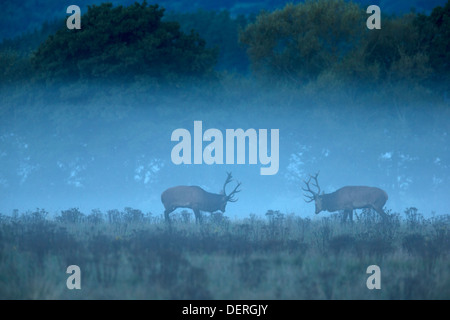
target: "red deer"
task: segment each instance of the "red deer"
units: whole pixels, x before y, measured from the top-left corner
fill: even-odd
[[[196,222],[201,222],[201,215],[200,211],[204,211],[212,213],[219,210],[225,213],[225,207],[228,202],[236,202],[234,195],[239,192],[238,187],[242,184],[238,182],[237,185],[231,193],[227,195],[225,191],[226,185],[232,181],[232,177],[231,173],[227,173],[227,178],[220,194],[210,193],[197,186],[178,186],[170,188],[164,191],[161,196],[161,200],[165,208],[164,214],[165,216],[166,222],[170,222],[169,218],[169,214],[177,208],[189,208],[194,211]]]
[[[317,178],[319,173],[314,176],[310,175],[309,181],[304,181],[307,187],[301,189],[312,194],[310,195],[303,195],[309,199],[304,201],[309,202],[315,201],[315,213],[317,214],[323,211],[333,212],[341,210],[344,210],[344,214],[343,221],[346,221],[348,216],[351,222],[353,219],[353,210],[358,209],[367,208],[374,209],[383,219],[387,219],[387,214],[382,210],[388,198],[387,192],[375,187],[361,186],[349,186],[343,187],[334,192],[327,194],[324,193],[320,194],[320,189]],[[311,190],[310,185],[311,179],[314,179],[313,186],[319,190],[316,192]]]

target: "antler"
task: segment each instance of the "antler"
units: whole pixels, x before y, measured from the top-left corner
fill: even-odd
[[[225,195],[226,193],[225,191],[226,185],[232,181],[232,174],[231,172],[227,172],[227,178],[223,186],[222,193],[223,194]]]
[[[235,199],[233,196],[237,193],[241,191],[242,190],[238,190],[238,187],[242,184],[239,182],[237,182],[237,184],[233,191],[229,194],[227,195],[225,191],[225,188],[228,183],[232,181],[232,174],[229,172],[227,172],[227,178],[224,184],[222,193],[227,196],[227,201],[231,202],[235,202],[239,199]]]
[[[320,187],[318,183],[318,176],[320,171],[316,173],[315,176],[310,175],[308,181],[303,181],[306,185],[307,189],[303,188],[301,189],[306,192],[309,192],[313,195],[310,195],[304,194],[305,197],[309,199],[310,200],[305,200],[305,202],[309,203],[315,200],[315,197],[320,194]],[[317,188],[319,190],[316,192],[312,191],[309,184],[310,184],[311,180],[312,179],[316,180],[315,181],[315,185],[313,182],[313,186]]]

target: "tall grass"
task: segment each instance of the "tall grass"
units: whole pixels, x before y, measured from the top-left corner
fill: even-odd
[[[164,223],[163,217],[144,213],[137,209],[127,208],[104,213],[96,209],[87,215],[76,209],[65,210],[52,220],[44,209],[23,213],[16,212],[11,216],[0,215],[0,299],[450,299],[450,250],[449,215],[426,218],[414,208],[407,208],[403,214],[390,213],[388,221],[383,221],[370,211],[363,211],[356,215],[354,223],[342,223],[339,214],[334,214],[318,219],[303,218],[296,215],[269,210],[264,218],[253,215],[243,219],[231,220],[219,213],[206,216],[203,224],[196,224],[190,211],[182,211],[173,215],[173,223],[169,226]],[[374,264],[381,268],[381,290],[370,290],[366,287],[367,267]],[[73,263],[81,268],[81,290],[68,290],[66,268]]]

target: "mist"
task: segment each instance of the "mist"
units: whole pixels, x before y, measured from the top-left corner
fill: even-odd
[[[291,90],[286,87],[268,89],[261,86],[248,84],[244,86],[220,86],[132,93],[120,86],[63,86],[53,89],[37,86],[20,95],[3,96],[0,136],[0,213],[9,215],[16,209],[22,212],[42,208],[56,216],[62,210],[77,208],[88,215],[94,208],[102,211],[130,207],[159,216],[165,211],[159,196],[165,189],[178,185],[197,185],[210,192],[220,193],[228,172],[232,172],[234,179],[242,183],[238,202],[228,204],[225,215],[231,218],[243,218],[251,214],[262,216],[270,209],[305,217],[314,218],[314,204],[306,203],[301,188],[305,179],[318,171],[320,188],[327,193],[347,185],[363,185],[380,187],[390,195],[385,209],[400,213],[413,206],[426,216],[434,214],[448,214],[449,174],[448,102],[443,99],[438,103],[432,98],[409,98],[406,92],[393,95],[386,91],[374,96],[361,89],[326,91]],[[226,129],[279,129],[279,169],[276,175],[260,175],[263,164],[248,164],[248,142],[246,148],[246,164],[173,164],[170,153],[176,144],[170,137],[175,129],[184,128],[193,135],[195,120],[202,120],[203,132],[212,127],[225,133]],[[203,142],[203,150],[209,142]],[[323,211],[319,216],[330,214]]]

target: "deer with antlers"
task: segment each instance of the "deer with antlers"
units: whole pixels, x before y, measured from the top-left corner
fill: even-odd
[[[376,187],[360,186],[349,186],[343,187],[332,193],[326,194],[324,193],[320,194],[320,187],[318,181],[318,173],[313,176],[311,174],[307,181],[304,181],[306,188],[302,188],[303,191],[311,193],[303,195],[309,200],[304,200],[309,203],[315,200],[315,213],[317,214],[323,211],[333,212],[343,210],[344,214],[343,221],[346,221],[348,216],[350,221],[353,221],[353,210],[358,209],[367,208],[374,209],[383,219],[387,219],[387,215],[384,211],[383,208],[388,199],[388,196],[386,192]],[[314,179],[313,185],[318,191],[312,191],[310,185],[312,179]]]
[[[235,194],[242,190],[238,190],[241,183],[237,182],[236,188],[227,195],[225,191],[226,186],[232,181],[232,174],[227,172],[227,178],[223,186],[221,193],[217,194],[208,192],[197,186],[178,186],[170,188],[164,191],[161,196],[161,200],[165,208],[164,212],[166,221],[170,223],[169,214],[178,208],[191,208],[194,212],[197,223],[202,221],[201,211],[211,212],[220,211],[225,212],[225,207],[228,202],[236,202]]]

